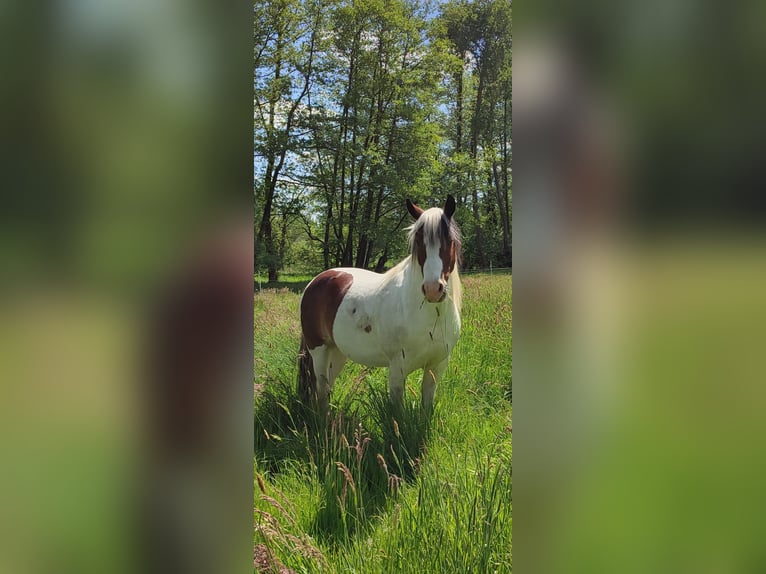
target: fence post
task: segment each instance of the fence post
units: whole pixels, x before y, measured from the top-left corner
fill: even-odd
[[[490,260],[490,275],[494,274],[493,273],[493,270],[492,263]]]

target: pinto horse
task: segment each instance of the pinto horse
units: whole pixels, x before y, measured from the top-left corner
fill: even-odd
[[[348,359],[370,367],[389,367],[389,398],[395,406],[401,404],[406,376],[415,370],[423,368],[422,403],[424,409],[431,409],[436,385],[446,370],[450,355],[458,339],[460,330],[461,286],[458,271],[461,246],[460,232],[452,217],[455,210],[455,199],[449,195],[444,208],[422,209],[407,199],[406,205],[415,222],[409,229],[410,255],[383,275],[359,268],[335,268],[322,272],[309,283],[302,296],[300,306],[302,333],[298,386],[304,397],[317,400],[321,412],[326,413],[333,383]]]

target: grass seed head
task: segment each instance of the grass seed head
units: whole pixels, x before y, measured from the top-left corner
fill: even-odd
[[[386,462],[383,456],[379,453],[375,456],[380,466],[386,473],[388,476],[388,470]]]
[[[393,494],[398,493],[400,487],[403,481],[403,479],[395,474],[391,473],[388,477],[388,485],[389,491]]]
[[[266,494],[266,490],[264,482],[260,474],[261,473],[256,473],[256,476],[259,488],[264,495]]]
[[[343,475],[345,480],[344,489],[346,485],[349,485],[356,496],[356,486],[349,468],[340,461],[336,462],[336,466]]]

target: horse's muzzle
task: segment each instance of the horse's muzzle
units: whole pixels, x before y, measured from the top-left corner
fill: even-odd
[[[437,303],[443,301],[446,297],[446,289],[443,281],[439,280],[440,281],[425,282],[422,286],[422,290],[427,300],[432,303]]]

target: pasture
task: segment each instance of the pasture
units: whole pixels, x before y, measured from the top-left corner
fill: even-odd
[[[331,400],[330,422],[322,425],[296,395],[297,357],[300,334],[298,307],[304,277],[283,280],[279,289],[256,290],[254,298],[254,386],[254,563],[256,571],[391,573],[512,572],[512,335],[512,275],[475,275],[463,277],[464,295],[461,336],[436,395],[434,415],[428,420],[420,411],[420,371],[408,376],[403,411],[394,413],[387,399],[387,369],[370,369],[349,363],[336,381]]]

